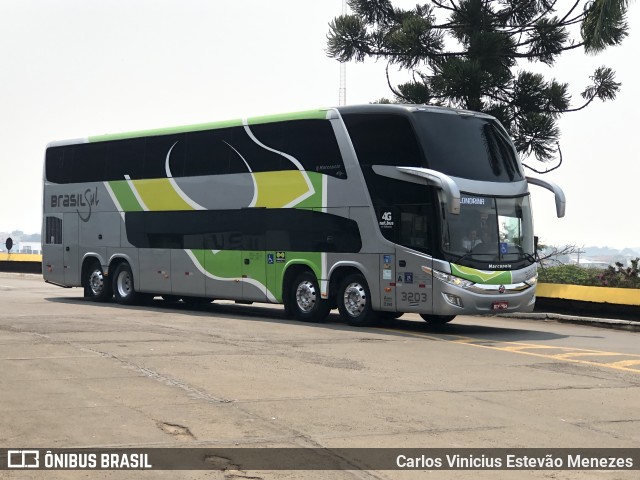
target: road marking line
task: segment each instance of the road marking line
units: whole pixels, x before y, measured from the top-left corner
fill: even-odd
[[[640,360],[623,360],[625,361],[622,361],[611,363],[606,364],[610,366],[615,366],[626,367],[634,365],[640,365]],[[639,371],[640,371],[640,370],[636,369],[634,369]]]
[[[538,357],[553,360],[561,360],[572,363],[607,368],[629,372],[640,373],[640,369],[636,368],[628,368],[633,365],[640,365],[640,355],[636,354],[627,354],[616,352],[607,352],[569,347],[540,345],[515,342],[506,342],[502,341],[459,336],[451,334],[445,334],[450,338],[436,336],[413,332],[409,332],[382,328],[375,328],[378,330],[402,334],[415,337],[482,348]],[[572,357],[579,356],[591,356],[616,356],[637,357],[639,360],[626,360],[610,363],[604,363],[578,359]],[[568,352],[557,354],[548,354],[526,351],[530,349],[553,349]]]
[[[501,350],[516,352],[518,352],[531,349],[558,349],[558,347],[546,346],[533,346],[527,345],[525,346],[514,346],[500,347]]]
[[[566,353],[555,355],[556,358],[567,359],[575,357],[588,356],[626,356],[626,354],[618,353],[605,352],[593,351],[588,352],[576,352]]]

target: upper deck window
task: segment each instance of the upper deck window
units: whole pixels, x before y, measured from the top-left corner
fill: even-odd
[[[174,177],[217,175],[251,172],[264,172],[302,169],[342,179],[346,179],[346,171],[332,126],[329,121],[312,119],[268,123],[249,126],[250,133],[243,126],[137,138],[51,147],[47,149],[45,173],[47,181],[54,183],[72,183],[123,180],[127,176],[132,179],[164,178],[169,174]]]
[[[423,156],[413,129],[407,117],[399,115],[377,114],[344,114],[343,118],[360,163],[367,166],[376,165],[411,166],[420,167],[424,166]]]

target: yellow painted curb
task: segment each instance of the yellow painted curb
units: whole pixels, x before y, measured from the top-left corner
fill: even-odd
[[[537,287],[537,297],[584,301],[598,303],[603,303],[640,306],[640,289],[636,289],[605,287],[597,287],[559,284],[539,283]]]
[[[42,256],[39,254],[14,253],[0,253],[0,261],[11,261],[34,262],[42,262]]]

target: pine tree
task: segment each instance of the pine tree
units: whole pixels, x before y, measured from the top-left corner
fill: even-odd
[[[327,54],[342,62],[354,61],[360,62],[369,57],[387,60],[387,79],[396,102],[445,105],[488,113],[498,118],[513,137],[517,149],[524,158],[532,156],[543,162],[549,162],[561,154],[559,147],[560,132],[557,123],[561,114],[581,110],[596,100],[614,100],[621,84],[615,81],[614,72],[605,66],[597,68],[591,78],[591,84],[582,93],[582,104],[572,108],[568,85],[521,68],[522,61],[539,62],[551,66],[563,52],[579,48],[593,55],[611,46],[620,44],[627,34],[627,0],[579,0],[575,1],[543,0],[435,0],[408,10],[393,7],[391,0],[347,0],[353,14],[338,16],[329,25]],[[394,87],[389,80],[388,66],[396,66],[411,72],[412,81]]]

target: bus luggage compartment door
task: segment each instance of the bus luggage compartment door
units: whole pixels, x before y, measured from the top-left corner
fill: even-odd
[[[432,268],[432,259],[421,257],[403,251],[398,248],[396,256],[395,281],[396,285],[396,303],[398,311],[406,312],[429,313],[433,312],[433,294],[432,276],[424,271],[422,267]]]
[[[141,248],[139,251],[139,262],[140,270],[139,279],[137,279],[137,288],[141,291],[156,294],[172,294],[171,281],[171,250],[166,248]]]

